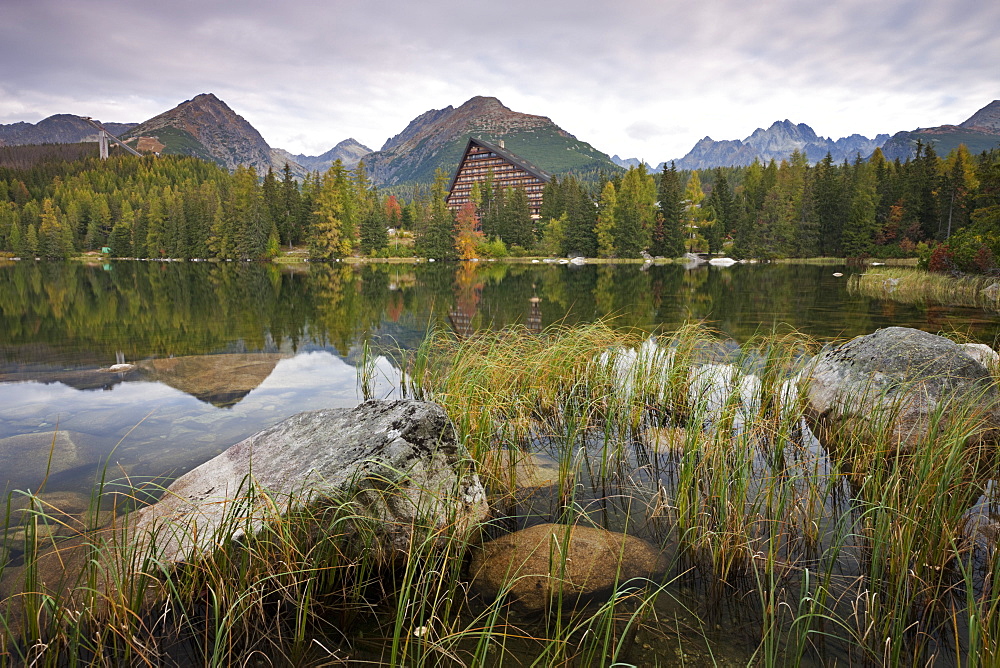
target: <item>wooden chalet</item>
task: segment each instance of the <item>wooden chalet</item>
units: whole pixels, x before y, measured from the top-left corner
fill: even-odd
[[[496,145],[483,140],[470,137],[462,158],[451,182],[446,200],[448,207],[455,212],[464,204],[470,201],[470,194],[474,183],[486,181],[488,175],[492,172],[494,186],[503,189],[514,187],[523,188],[527,195],[530,213],[533,218],[539,218],[545,184],[551,180],[551,175],[505,149],[503,141]]]

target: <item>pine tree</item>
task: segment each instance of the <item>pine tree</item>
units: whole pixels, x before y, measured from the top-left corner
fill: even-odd
[[[268,240],[272,230],[272,225],[265,211],[263,198],[254,167],[245,168],[241,166],[234,172],[230,197],[225,211],[233,234],[235,258],[247,260],[255,260],[267,257]]]
[[[656,188],[654,180],[646,171],[644,164],[630,168],[623,177],[617,192],[617,206],[614,214],[615,224],[612,232],[614,240],[613,244],[617,256],[635,258],[650,245],[652,230],[655,220]]]
[[[701,228],[705,223],[706,213],[702,208],[702,203],[706,197],[702,189],[698,170],[693,170],[685,186],[683,195],[684,203],[683,222],[687,237],[691,240],[692,246],[691,251],[695,250],[694,245],[701,232]]]
[[[113,227],[108,242],[113,257],[131,257],[133,252],[132,235],[132,225],[134,217],[134,213],[129,203],[126,200],[122,205],[120,217]]]
[[[160,195],[156,194],[150,196],[146,220],[145,246],[150,257],[159,258],[166,256],[167,252],[167,215],[165,203]]]
[[[799,257],[814,257],[820,254],[819,244],[820,244],[819,226],[815,210],[815,170],[810,168],[806,170],[803,186],[801,206],[799,213],[799,219],[795,230],[794,243],[794,252]]]
[[[61,218],[62,214],[51,198],[45,198],[42,204],[41,223],[38,235],[38,251],[41,256],[50,259],[67,259],[72,256],[73,251],[72,232],[67,222]]]
[[[31,256],[37,256],[40,252],[40,247],[38,235],[34,224],[28,224],[25,240],[25,253],[22,255]]]
[[[706,238],[709,253],[716,253],[721,250],[723,241],[730,232],[733,218],[733,200],[724,169],[718,168],[715,171],[715,181],[711,191],[705,202],[705,207],[712,222],[706,229]]]
[[[597,221],[597,207],[591,195],[580,181],[570,176],[564,180],[563,185],[567,217],[561,254],[565,256],[577,256],[592,257],[598,254],[598,245],[596,229]]]
[[[21,231],[19,221],[15,220],[11,227],[8,237],[8,248],[17,256],[24,256],[28,254],[28,251],[24,236]]]
[[[905,198],[905,206],[908,217],[912,216],[918,223],[924,239],[944,238],[944,228],[938,206],[937,194],[939,187],[939,161],[932,145],[925,145],[918,140],[914,159],[907,162],[907,192]]]
[[[961,144],[950,153],[941,165],[942,173],[941,177],[940,208],[945,225],[944,239],[949,238],[953,232],[965,227],[969,220],[971,194],[977,191],[979,186],[973,161],[965,145]]]

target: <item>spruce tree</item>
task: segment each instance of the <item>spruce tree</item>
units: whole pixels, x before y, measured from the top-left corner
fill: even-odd
[[[522,188],[513,187],[507,190],[505,194],[505,203],[506,237],[501,237],[508,247],[518,246],[526,250],[534,248],[536,241],[534,226],[530,213],[530,209],[526,191]]]
[[[830,152],[817,164],[815,174],[815,210],[819,231],[819,253],[823,256],[837,256],[842,253],[841,238],[846,215],[845,199],[847,194],[837,169],[833,164]]]
[[[675,164],[671,162],[669,169],[664,165],[659,182],[658,193],[659,215],[657,221],[657,231],[650,249],[651,255],[675,258],[684,255],[685,251],[683,221],[683,193]]]
[[[874,168],[869,164],[862,163],[859,158],[853,169],[854,175],[849,209],[842,236],[842,251],[849,257],[866,257],[871,254],[877,227],[876,217],[877,205],[877,182]]]
[[[455,230],[455,218],[445,203],[447,176],[440,168],[436,171],[434,183],[431,187],[427,226],[424,231],[417,240],[418,251],[425,257],[440,260],[451,260],[457,257],[454,238]]]
[[[598,244],[596,231],[597,219],[597,207],[591,195],[580,181],[570,176],[563,183],[565,194],[567,221],[564,229],[562,255],[592,257],[598,254]]]
[[[388,234],[387,230],[388,224],[385,207],[378,195],[377,191],[373,190],[369,196],[371,200],[366,207],[360,230],[360,249],[362,254],[373,255],[385,249],[388,245]]]

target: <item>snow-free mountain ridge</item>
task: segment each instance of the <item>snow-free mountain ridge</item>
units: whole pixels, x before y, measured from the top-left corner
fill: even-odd
[[[614,172],[619,169],[608,156],[558,126],[547,117],[512,111],[494,97],[475,96],[457,108],[451,106],[425,112],[412,120],[401,133],[387,140],[380,150],[363,158],[374,182],[383,185],[399,185],[407,183],[425,183],[431,181],[438,167],[450,173],[458,162],[470,136],[493,142],[504,141],[506,148],[544,170],[556,174],[574,171],[578,173],[601,170]]]
[[[803,123],[796,124],[786,119],[782,121],[775,121],[768,129],[758,128],[744,140],[730,140],[716,141],[707,136],[696,144],[688,154],[675,162],[677,169],[703,169],[724,166],[746,166],[757,160],[766,163],[773,159],[779,161],[787,158],[796,150],[804,154],[811,163],[819,162],[829,153],[835,162],[852,161],[860,154],[864,159],[889,139],[889,134],[880,134],[872,139],[856,134],[836,140],[820,136],[809,126]]]
[[[272,148],[252,125],[212,93],[204,93],[142,123],[104,123],[111,132],[125,138],[149,137],[165,153],[192,155],[215,162],[231,170],[240,165],[253,165],[261,175],[269,168],[279,171],[287,164],[298,178],[310,171],[325,171],[338,159],[350,169],[363,159],[375,184],[392,186],[433,181],[436,169],[452,172],[470,135],[493,142],[503,141],[508,149],[552,174],[586,174],[607,173],[641,164],[639,158],[610,157],[557,125],[548,117],[512,111],[495,97],[475,96],[457,108],[452,106],[424,111],[375,152],[353,139],[346,139],[319,156],[294,155],[280,148]],[[947,125],[879,135],[871,139],[857,134],[835,140],[817,135],[809,125],[784,120],[756,130],[744,139],[714,140],[707,136],[676,162],[677,169],[703,169],[721,166],[745,166],[755,161],[785,160],[796,149],[814,164],[829,153],[836,162],[865,158],[880,146],[888,159],[913,157],[918,142],[932,146],[942,156],[963,142],[973,154],[1000,146],[1000,100],[995,100],[958,125]],[[36,123],[0,124],[0,145],[71,143],[96,140],[94,129],[75,115],[57,114]]]

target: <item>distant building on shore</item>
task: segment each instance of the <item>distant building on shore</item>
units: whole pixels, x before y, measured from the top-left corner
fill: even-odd
[[[469,201],[473,184],[485,182],[491,172],[495,188],[502,189],[516,187],[524,189],[527,195],[530,213],[533,218],[539,218],[544,186],[553,178],[549,174],[506,149],[502,140],[497,144],[470,137],[462,158],[449,187],[449,194],[446,200],[448,207],[454,211]]]

